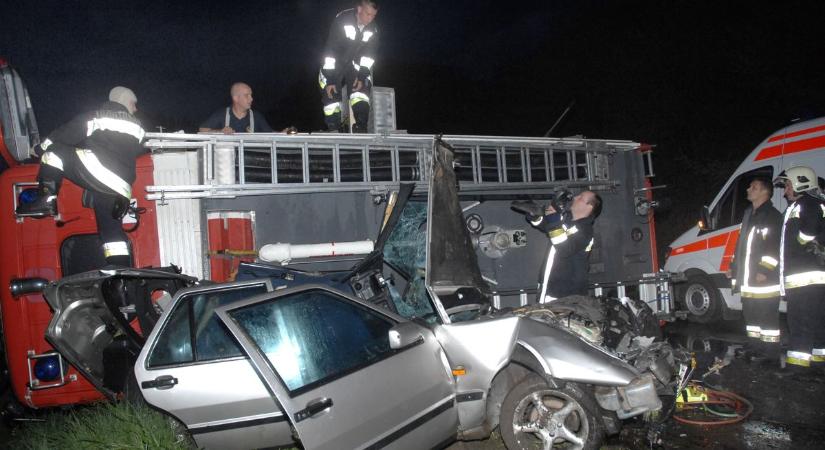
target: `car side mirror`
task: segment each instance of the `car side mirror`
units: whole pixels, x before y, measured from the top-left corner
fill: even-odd
[[[399,350],[411,346],[419,344],[424,342],[424,338],[421,332],[420,326],[412,322],[403,322],[398,324],[389,330],[389,339],[390,347],[395,350]]]
[[[706,204],[702,208],[700,215],[700,220],[698,224],[699,229],[703,231],[711,231],[715,229],[715,224],[710,213],[709,208]]]

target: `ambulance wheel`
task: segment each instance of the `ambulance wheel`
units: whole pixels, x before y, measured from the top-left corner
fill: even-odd
[[[680,303],[683,304],[688,313],[688,320],[697,323],[710,323],[720,320],[722,316],[722,311],[721,296],[718,290],[707,276],[703,274],[688,275],[687,282],[682,284],[678,291]]]

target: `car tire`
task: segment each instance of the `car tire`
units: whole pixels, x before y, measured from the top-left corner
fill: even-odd
[[[576,448],[586,450],[598,449],[604,438],[604,426],[600,419],[599,408],[590,392],[580,385],[570,382],[559,388],[553,388],[542,378],[537,375],[530,375],[513,388],[505,397],[502,403],[500,418],[500,431],[506,447],[511,450],[520,449],[549,448],[544,444],[553,438],[554,445],[561,444],[565,448]],[[542,407],[537,407],[539,400]]]
[[[685,309],[688,313],[688,320],[697,323],[711,323],[720,320],[722,316],[722,302],[720,292],[706,275],[694,274],[688,276],[686,281],[679,289],[679,301],[684,305]]]

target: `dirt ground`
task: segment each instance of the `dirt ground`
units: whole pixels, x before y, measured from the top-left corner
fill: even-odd
[[[753,412],[747,420],[736,424],[717,426],[700,426],[683,424],[671,419],[667,420],[660,431],[658,444],[651,447],[646,430],[630,422],[621,435],[612,437],[603,445],[603,450],[671,449],[760,450],[765,449],[782,450],[825,449],[825,371],[800,375],[787,373],[780,369],[778,361],[751,362],[735,357],[716,374],[706,375],[705,382],[722,390],[734,392],[753,403]],[[668,325],[665,329],[670,341],[694,351],[698,365],[692,378],[698,379],[719,359],[723,361],[745,342],[744,325],[740,320],[709,325],[702,325],[680,322]],[[459,442],[450,446],[448,450],[492,450],[506,448],[495,432],[491,439],[477,442]]]

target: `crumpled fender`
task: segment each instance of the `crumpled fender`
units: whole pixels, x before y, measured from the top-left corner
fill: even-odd
[[[517,344],[532,354],[539,362],[547,375],[557,379],[606,386],[626,386],[640,375],[639,371],[629,364],[609,354],[566,331],[529,318],[520,318],[517,340]]]

